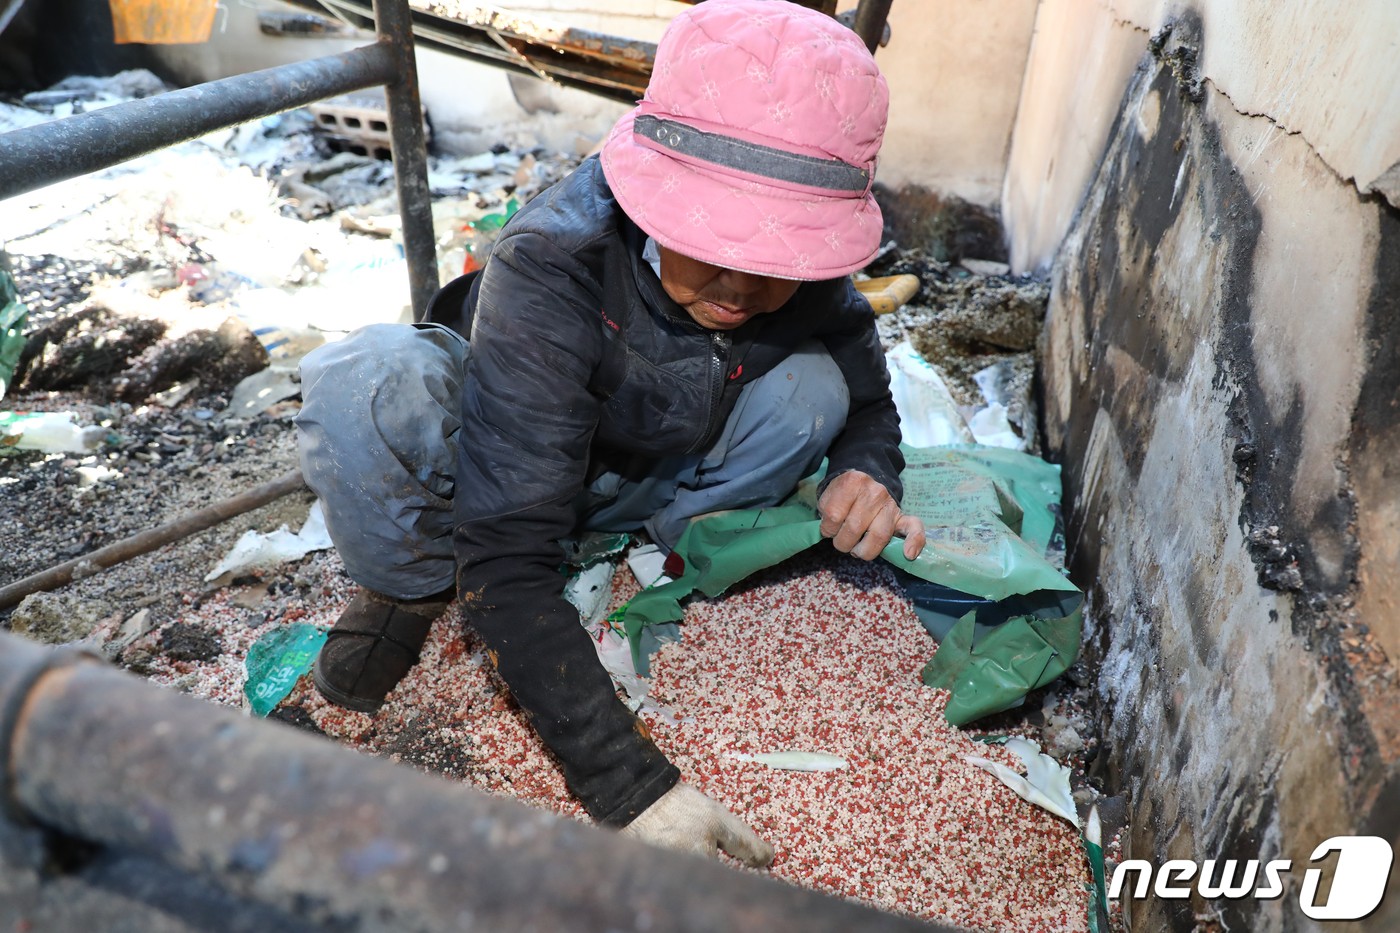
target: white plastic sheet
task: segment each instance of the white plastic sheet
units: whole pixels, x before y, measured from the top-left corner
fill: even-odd
[[[1077,812],[1069,786],[1070,770],[1041,752],[1038,743],[1017,737],[1006,739],[1005,747],[1020,758],[1027,773],[1022,775],[999,763],[976,756],[963,755],[965,761],[995,776],[1025,800],[1071,822],[1078,829],[1080,825]]]
[[[327,530],[321,503],[318,499],[312,506],[300,531],[293,535],[285,524],[269,534],[249,530],[243,534],[228,553],[203,579],[217,586],[225,585],[232,579],[253,570],[299,559],[309,553],[334,547]]]
[[[959,412],[957,404],[936,368],[925,360],[907,340],[897,345],[885,355],[890,376],[892,393],[901,421],[901,431],[904,443],[914,447],[931,447],[975,443],[976,439]]]

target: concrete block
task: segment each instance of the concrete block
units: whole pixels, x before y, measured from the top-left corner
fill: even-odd
[[[392,136],[389,129],[387,107],[383,94],[362,93],[331,98],[311,104],[308,109],[314,117],[317,127],[340,142],[344,148],[356,153],[382,159],[391,159]],[[425,109],[424,114],[425,141],[430,142],[431,136]]]

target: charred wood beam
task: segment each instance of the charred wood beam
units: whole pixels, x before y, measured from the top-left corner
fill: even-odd
[[[554,26],[498,9],[447,0],[409,0],[414,35],[420,42],[454,55],[630,103],[642,97],[655,55],[655,44],[578,28]],[[350,24],[363,27],[369,23],[369,0],[288,0],[301,7],[328,11]]]

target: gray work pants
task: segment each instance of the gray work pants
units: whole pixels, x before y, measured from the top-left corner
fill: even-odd
[[[442,592],[456,580],[452,536],[461,383],[469,345],[458,333],[436,325],[375,324],[313,351],[301,362],[303,409],[297,419],[301,466],[307,484],[323,500],[328,529],[351,578],[364,587],[404,600]],[[718,510],[774,505],[789,495],[800,479],[814,471],[844,424],[850,402],[843,377],[824,347],[815,340],[803,344],[780,366],[745,387],[717,442],[703,454],[672,456],[653,461],[639,479],[606,472],[593,481],[578,502],[579,531],[631,532],[644,528],[663,548],[672,548],[692,517]]]

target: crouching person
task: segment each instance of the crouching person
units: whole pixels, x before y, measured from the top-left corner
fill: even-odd
[[[711,854],[720,848],[751,865],[766,865],[774,851],[726,808],[687,784],[619,699],[563,589],[561,540],[585,531],[644,532],[668,551],[693,517],[718,510],[776,505],[827,457],[830,469],[819,499],[823,531],[839,549],[870,560],[897,534],[912,558],[923,546],[922,524],[899,510],[899,428],[872,313],[848,278],[876,252],[882,223],[870,189],[887,110],[887,90],[872,58],[854,34],[830,18],[798,6],[753,0],[713,0],[677,16],[659,46],[645,100],[616,124],[601,153],[528,204],[506,226],[482,272],[439,292],[429,325],[373,325],[309,355],[303,365],[304,408],[298,420],[304,476],[326,505],[328,527],[350,575],[362,587],[333,628],[314,670],[315,685],[330,701],[351,709],[373,711],[415,663],[433,620],[455,597],[491,652],[499,672],[592,818],[656,844]]]

